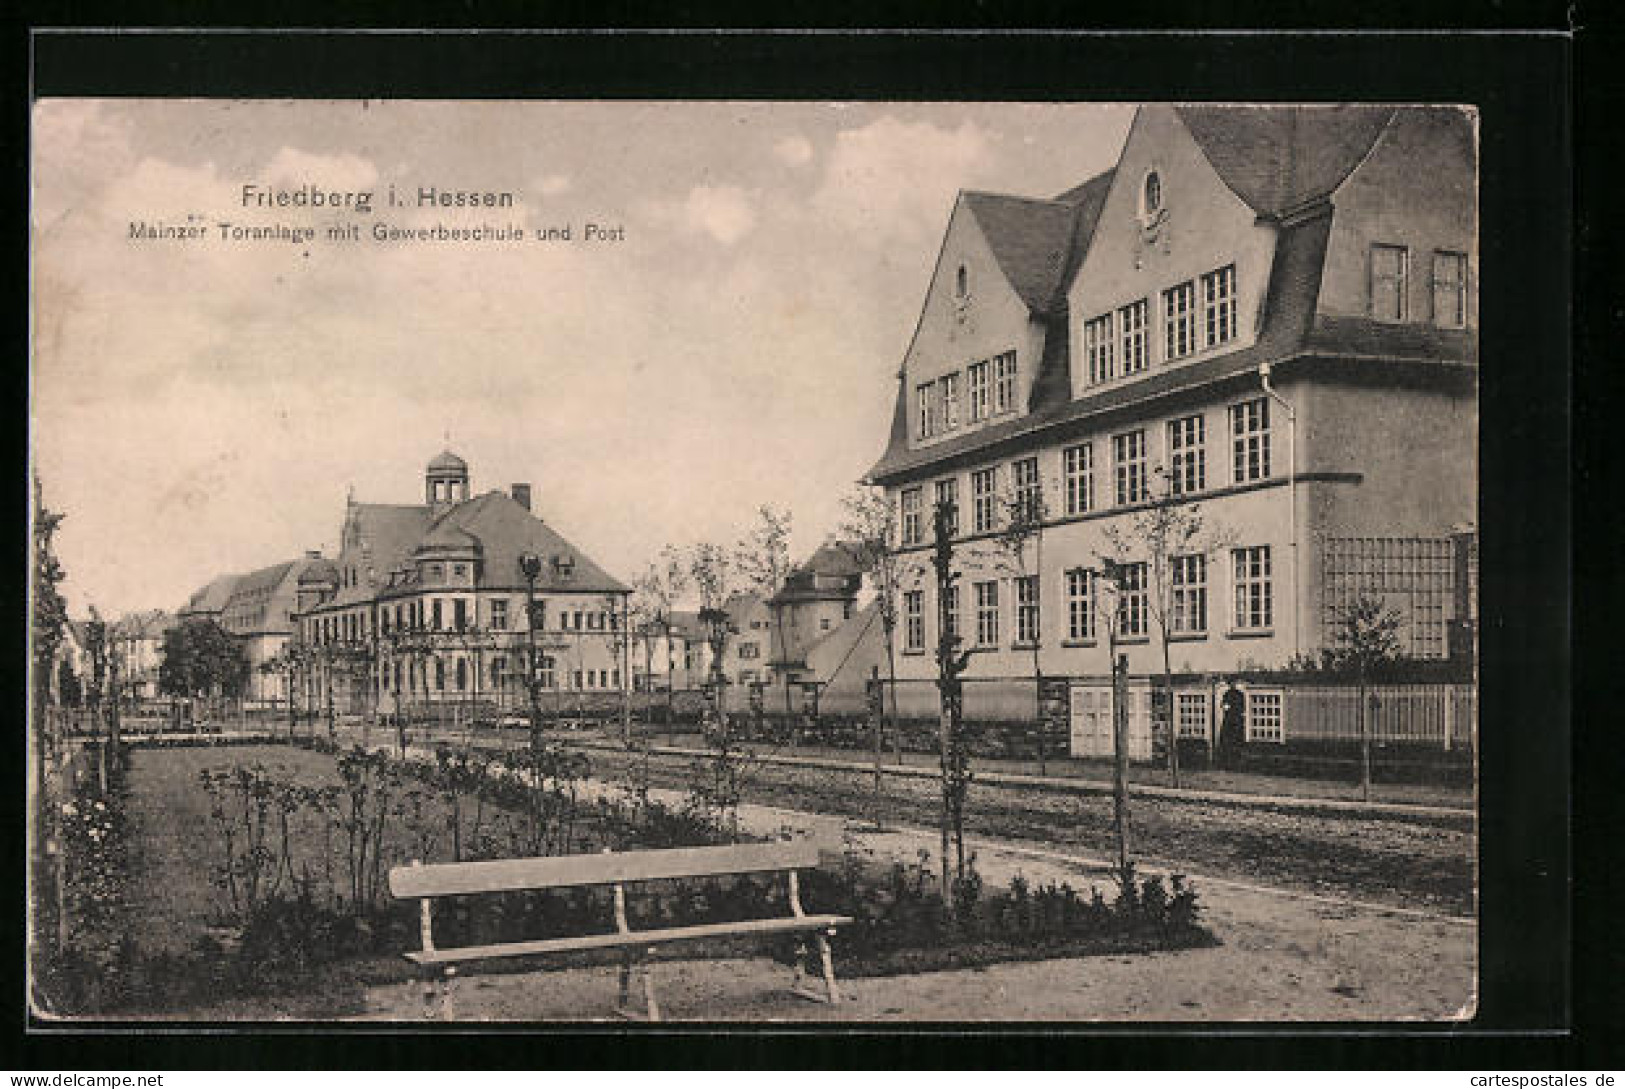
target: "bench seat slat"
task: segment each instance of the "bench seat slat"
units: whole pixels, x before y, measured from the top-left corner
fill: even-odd
[[[406,958],[421,965],[433,965],[564,952],[651,945],[729,936],[746,936],[816,930],[850,924],[853,920],[849,917],[833,915],[807,916],[752,920],[622,933],[611,933],[511,943],[409,952]]]
[[[393,868],[389,874],[389,889],[396,899],[424,898],[580,886],[595,886],[692,877],[705,877],[807,868],[818,865],[818,845],[801,841],[510,859],[460,863],[445,863]]]

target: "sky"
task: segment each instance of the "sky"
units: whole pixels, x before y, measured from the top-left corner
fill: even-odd
[[[72,615],[177,608],[210,579],[336,548],[347,496],[362,502],[422,502],[424,465],[448,445],[469,463],[474,493],[531,482],[536,513],[609,571],[629,582],[667,545],[738,541],[763,503],[791,511],[793,553],[803,557],[840,526],[841,500],[883,452],[902,362],[958,189],[1052,196],[1113,165],[1133,115],[1132,106],[1075,104],[705,103],[109,100],[40,100],[33,114],[31,444],[47,507],[67,514],[55,541]],[[242,186],[374,193],[371,212],[243,206]],[[373,226],[422,227],[521,226],[530,237],[520,242],[374,242]],[[512,192],[512,208],[383,207],[390,186],[411,206],[419,188]],[[311,242],[221,239],[219,224],[316,229]],[[131,238],[131,223],[201,226],[203,238],[155,241]],[[327,226],[359,224],[361,241],[329,241]],[[537,229],[566,226],[571,241],[535,241]],[[621,238],[586,240],[590,222]]]

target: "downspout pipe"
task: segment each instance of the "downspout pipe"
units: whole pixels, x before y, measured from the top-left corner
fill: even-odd
[[[1294,658],[1301,657],[1299,549],[1299,514],[1297,498],[1298,471],[1296,437],[1296,409],[1271,384],[1272,363],[1267,359],[1259,364],[1258,372],[1263,391],[1285,410],[1288,423],[1288,440],[1291,576],[1292,600],[1292,642]]]

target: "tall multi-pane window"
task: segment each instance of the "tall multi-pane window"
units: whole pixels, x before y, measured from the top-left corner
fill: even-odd
[[[1146,370],[1149,361],[1146,340],[1148,303],[1144,298],[1117,309],[1117,318],[1120,341],[1122,372],[1126,375]]]
[[[984,360],[970,365],[967,370],[967,376],[969,407],[969,422],[977,422],[989,417],[990,401],[989,362]]]
[[[935,482],[934,499],[936,506],[945,510],[945,530],[948,537],[952,538],[958,535],[957,478],[949,478]]]
[[[1143,428],[1112,436],[1115,503],[1120,506],[1143,502],[1147,497],[1146,462],[1146,442]]]
[[[1011,464],[1013,493],[1018,509],[1022,511],[1025,518],[1035,522],[1041,518],[1043,510],[1042,491],[1039,475],[1038,458],[1034,456],[1017,460]]]
[[[1117,613],[1118,635],[1129,638],[1146,636],[1149,632],[1149,616],[1147,583],[1147,564],[1144,562],[1121,564],[1117,592]]]
[[[1205,739],[1208,735],[1209,723],[1209,697],[1203,693],[1182,692],[1177,694],[1177,729],[1179,738]]]
[[[1087,321],[1084,327],[1084,345],[1090,384],[1096,384],[1108,381],[1116,376],[1114,357],[1113,317],[1109,313]]]
[[[1063,452],[1063,469],[1066,514],[1073,515],[1085,513],[1092,509],[1093,473],[1092,445],[1088,442],[1065,448]]]
[[[431,622],[430,626],[435,630],[441,630],[443,626],[442,600],[438,598],[434,598],[431,604]]]
[[[1170,557],[1171,591],[1169,629],[1171,634],[1191,635],[1203,633],[1207,630],[1207,573],[1206,556],[1199,554]]]
[[[495,599],[490,602],[491,610],[491,627],[495,630],[507,630],[509,622],[509,602],[504,599]]]
[[[960,632],[959,613],[959,585],[956,583],[944,589],[942,593],[941,606],[941,623],[942,629],[951,640],[958,638]]]
[[[994,358],[994,413],[999,414],[1015,411],[1015,387],[1017,355],[1015,351],[1008,351]]]
[[[1201,491],[1205,486],[1205,431],[1204,416],[1197,414],[1170,421],[1168,425],[1169,485],[1173,495],[1184,495]]]
[[[920,439],[929,438],[933,433],[933,406],[935,382],[919,384],[916,388],[916,437]]]
[[[921,516],[922,494],[921,489],[916,487],[904,490],[901,494],[901,529],[902,545],[907,546],[918,545],[923,541]]]
[[[1034,575],[1015,578],[1016,618],[1016,642],[1023,644],[1034,644],[1038,642],[1040,626],[1039,576]]]
[[[997,581],[990,580],[974,583],[976,615],[976,646],[985,648],[996,646],[999,639],[999,619],[998,586]]]
[[[1247,692],[1245,735],[1246,741],[1284,742],[1284,707],[1283,694],[1278,691],[1262,691],[1255,690]]]
[[[1437,250],[1433,256],[1432,280],[1433,320],[1436,325],[1449,328],[1463,328],[1466,324],[1466,258],[1464,254]]]
[[[1370,294],[1372,315],[1378,319],[1396,321],[1406,320],[1409,270],[1409,251],[1405,246],[1372,244],[1370,255]]]
[[[1266,479],[1271,475],[1269,403],[1267,398],[1262,397],[1231,406],[1230,411],[1233,446],[1233,477],[1235,484]]]
[[[923,590],[912,590],[904,592],[905,644],[905,650],[914,651],[923,650],[925,644]]]
[[[973,532],[977,534],[991,532],[996,526],[995,496],[996,488],[996,468],[989,468],[975,471],[971,474],[973,498]]]
[[[943,376],[939,381],[943,426],[944,430],[955,430],[959,425],[959,375],[954,373]]]
[[[1233,550],[1234,628],[1239,631],[1270,629],[1273,623],[1273,600],[1271,574],[1271,551],[1269,545],[1238,548]]]
[[[1068,641],[1089,641],[1095,639],[1095,573],[1081,568],[1067,570],[1066,576],[1068,615]]]
[[[1204,325],[1204,347],[1211,348],[1228,342],[1235,338],[1237,326],[1236,273],[1233,264],[1201,276],[1201,283]]]
[[[1162,292],[1163,311],[1165,326],[1164,349],[1165,359],[1174,360],[1191,354],[1196,348],[1195,317],[1195,288],[1193,282],[1187,281]]]

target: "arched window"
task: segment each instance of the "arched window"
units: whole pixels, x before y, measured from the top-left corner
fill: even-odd
[[[1141,219],[1148,221],[1155,217],[1161,210],[1163,205],[1163,197],[1160,176],[1156,170],[1151,170],[1146,173],[1143,183],[1141,198]]]

